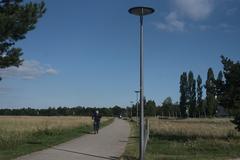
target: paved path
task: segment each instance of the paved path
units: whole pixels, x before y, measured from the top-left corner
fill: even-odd
[[[130,128],[128,122],[120,119],[115,119],[113,123],[99,131],[99,134],[89,134],[70,141],[45,150],[36,152],[28,155],[17,158],[16,160],[118,160],[121,155],[124,151],[124,149],[127,143],[130,132]]]

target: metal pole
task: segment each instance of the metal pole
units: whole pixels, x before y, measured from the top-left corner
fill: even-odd
[[[140,104],[141,108],[140,123],[140,153],[139,151],[140,155],[140,160],[144,160],[144,103],[143,101],[144,97],[144,93],[143,76],[143,61],[144,63],[143,58],[143,15],[140,15]],[[143,10],[142,8],[142,12],[143,14]]]

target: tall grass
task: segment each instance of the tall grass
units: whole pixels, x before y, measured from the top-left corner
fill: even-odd
[[[20,144],[30,137],[37,135],[46,134],[44,135],[62,134],[60,133],[64,130],[69,130],[78,127],[87,125],[89,126],[92,122],[91,117],[70,117],[72,116],[65,117],[61,116],[57,117],[42,117],[20,116],[0,116],[0,149],[5,149],[12,148],[17,145]],[[103,118],[103,122],[107,120],[107,118]]]
[[[235,158],[240,157],[240,133],[235,130],[233,125],[228,118],[196,119],[164,119],[150,118],[150,127],[151,137],[147,147],[146,154],[146,160],[157,160],[161,159],[170,160],[218,160]]]
[[[234,128],[234,125],[231,123],[229,118],[221,119],[194,119],[170,120],[162,119],[150,118],[150,129],[152,133],[152,134],[156,134],[164,136],[177,136],[197,138],[230,138],[239,137],[240,135]]]

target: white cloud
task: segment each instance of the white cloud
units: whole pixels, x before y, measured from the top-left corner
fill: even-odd
[[[192,27],[191,26],[191,21],[200,21],[209,17],[213,10],[214,6],[213,1],[215,0],[173,0],[172,10],[170,12],[164,19],[163,22],[161,22],[155,23],[157,28],[163,31],[173,32],[174,31],[178,31],[182,32],[187,30]],[[200,26],[199,28],[201,31],[210,29],[206,26]]]
[[[170,14],[165,17],[165,22],[163,23],[156,23],[157,28],[161,29],[160,30],[172,32],[175,31],[184,31],[185,24],[184,22],[179,20],[177,15],[176,12],[171,12]]]
[[[17,77],[23,79],[34,79],[44,75],[56,75],[58,72],[54,69],[53,68],[46,65],[40,64],[41,63],[35,60],[27,60],[23,62],[23,64],[19,67],[10,67],[5,69],[1,69],[0,72],[0,77],[6,78],[13,77]]]
[[[191,19],[196,21],[205,19],[206,18],[211,14],[214,8],[213,1],[214,0],[174,0],[175,10],[184,16],[185,16]]]
[[[46,71],[46,73],[50,75],[54,75],[58,74],[58,71],[52,68],[48,68]]]

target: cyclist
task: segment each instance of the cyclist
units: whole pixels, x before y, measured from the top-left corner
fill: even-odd
[[[93,124],[94,134],[98,134],[98,132],[100,125],[101,115],[100,115],[98,110],[94,112],[92,116],[93,122]]]

